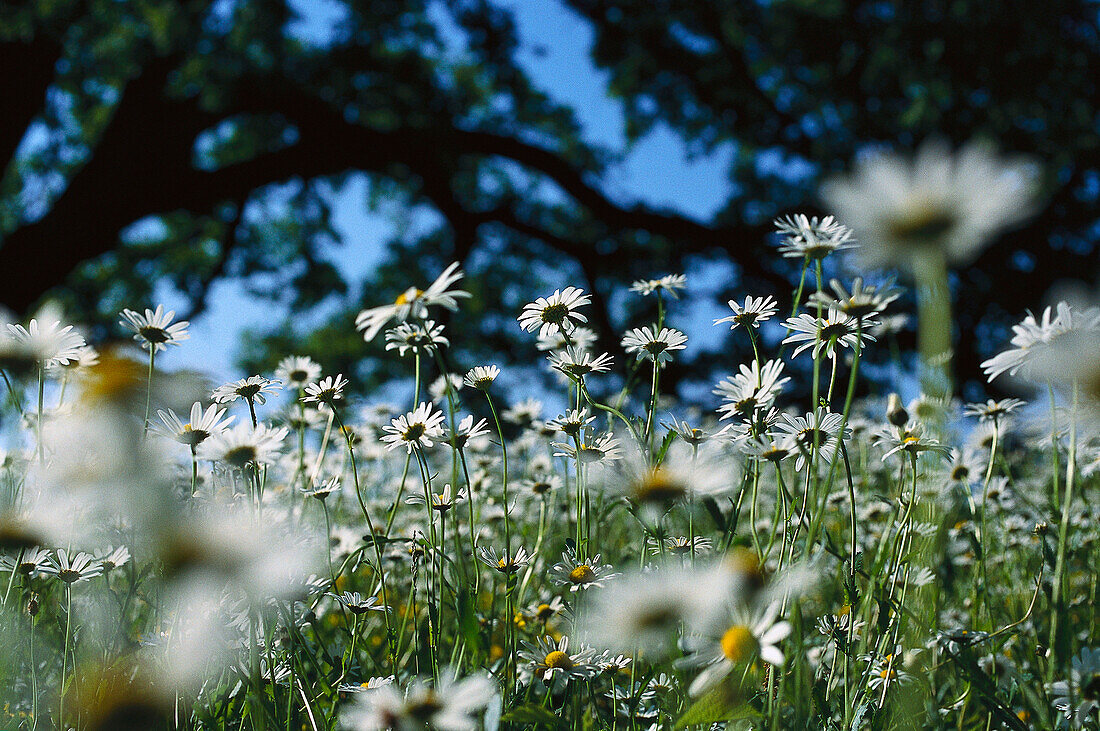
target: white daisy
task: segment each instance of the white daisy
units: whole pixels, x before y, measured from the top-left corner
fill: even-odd
[[[349,731],[425,731],[432,728],[441,731],[474,731],[481,726],[475,717],[493,701],[498,692],[496,684],[486,676],[474,675],[455,681],[450,671],[440,671],[440,681],[433,686],[417,678],[403,695],[394,683],[388,682],[356,694],[350,706],[341,709],[340,728]]]
[[[715,320],[713,324],[730,323],[730,330],[736,329],[738,326],[760,328],[760,323],[767,321],[778,312],[778,304],[772,296],[760,297],[747,296],[743,304],[739,303],[735,300],[730,300],[726,303],[735,313],[731,316]]]
[[[636,328],[628,332],[622,339],[622,346],[627,353],[636,353],[639,360],[644,358],[660,364],[672,360],[672,351],[686,349],[687,336],[678,330],[670,328],[662,328],[658,333],[655,327],[646,326],[642,328]]]
[[[48,564],[41,568],[42,573],[55,576],[63,582],[69,585],[102,575],[103,571],[102,565],[90,554],[83,552],[70,556],[66,549],[58,549],[54,555],[50,557]]]
[[[569,591],[573,592],[594,587],[603,587],[603,582],[616,578],[621,574],[613,572],[612,566],[600,564],[600,554],[596,554],[584,560],[578,559],[573,548],[567,548],[562,554],[562,560],[553,567],[551,571],[556,584],[568,587]]]
[[[518,651],[519,658],[524,662],[519,667],[521,679],[528,685],[533,679],[537,679],[555,691],[563,690],[570,680],[585,680],[594,676],[598,670],[594,663],[596,653],[593,649],[582,645],[575,651],[569,652],[569,637],[565,636],[555,642],[552,638],[539,636],[534,643],[525,643]]]
[[[329,376],[316,383],[310,383],[305,386],[302,401],[306,403],[324,404],[330,406],[343,399],[343,390],[349,382],[341,373],[334,376]]]
[[[795,417],[784,413],[775,427],[776,436],[781,439],[788,438],[799,451],[795,469],[802,471],[813,452],[816,443],[819,457],[827,463],[831,463],[839,446],[840,429],[843,422],[842,414],[830,412],[824,407],[819,407],[815,413],[808,413],[804,416]],[[843,438],[851,437],[847,428]]]
[[[254,427],[245,422],[232,428],[212,435],[199,446],[199,456],[204,460],[221,461],[237,468],[243,468],[248,465],[273,465],[281,452],[283,441],[289,432],[285,427],[272,429],[262,424]]]
[[[463,417],[453,432],[448,428],[445,433],[445,440],[458,449],[465,447],[470,441],[486,435],[490,433],[486,419],[482,418],[475,423],[475,418],[472,414]]]
[[[51,368],[64,365],[79,359],[86,342],[83,336],[71,325],[61,325],[59,310],[51,305],[45,305],[25,327],[19,324],[8,324],[8,330],[12,339],[27,356],[41,366]]]
[[[816,216],[809,218],[803,214],[796,214],[782,219],[777,219],[773,222],[779,233],[785,235],[778,249],[785,258],[820,260],[835,251],[853,248],[855,244],[852,231],[848,227],[841,224],[831,215],[819,220]]]
[[[572,348],[568,348],[550,355],[549,360],[551,367],[574,379],[580,379],[591,373],[603,373],[609,370],[613,361],[612,356],[606,353],[593,357],[589,351]]]
[[[275,394],[282,388],[280,383],[258,375],[254,375],[246,378],[217,387],[212,394],[213,401],[220,404],[227,403],[243,398],[250,403],[254,402],[262,405],[266,403],[266,394]]]
[[[421,402],[415,410],[391,420],[391,424],[382,427],[385,435],[381,437],[381,442],[389,444],[388,449],[393,449],[399,446],[405,446],[409,454],[415,449],[424,449],[432,447],[435,440],[443,439],[444,433],[442,426],[445,416],[441,411],[436,410],[431,403]]]
[[[1100,648],[1082,648],[1079,654],[1072,658],[1070,671],[1066,680],[1057,681],[1050,686],[1053,707],[1075,728],[1081,728],[1094,718],[1096,709],[1100,709]]]
[[[657,292],[665,292],[675,299],[679,298],[678,292],[686,289],[686,277],[682,274],[669,274],[658,279],[640,280],[634,281],[629,290],[642,296],[647,296]]]
[[[491,547],[478,547],[478,560],[487,566],[504,575],[513,575],[530,563],[533,557],[522,547],[518,548],[513,556],[506,551],[503,551],[498,555],[495,549]]]
[[[151,425],[151,431],[190,447],[197,446],[213,435],[221,432],[230,427],[235,419],[234,416],[225,417],[226,410],[212,404],[204,412],[201,403],[197,402],[191,406],[188,422],[184,423],[171,409],[156,411],[161,423]]]
[[[791,356],[795,357],[805,350],[812,349],[812,358],[817,359],[822,351],[830,358],[835,356],[837,346],[852,348],[860,341],[858,334],[858,320],[842,312],[835,310],[828,310],[824,316],[819,318],[814,314],[804,313],[786,320],[785,325],[791,332],[782,342],[786,344],[800,343]],[[864,328],[861,340],[874,342],[875,338]],[[874,322],[863,321],[865,328]]]
[[[568,332],[568,337],[560,331],[544,336],[539,334],[536,345],[539,351],[556,351],[571,347],[581,351],[590,349],[597,341],[597,334],[589,328],[581,326],[576,326]]]
[[[442,345],[449,346],[449,341],[443,334],[444,326],[432,320],[426,320],[421,323],[415,322],[403,322],[386,332],[385,337],[387,343],[385,347],[387,351],[396,349],[401,357],[409,353],[417,354],[428,353]]]
[[[129,309],[124,309],[120,314],[122,318],[120,324],[134,332],[134,340],[139,342],[143,349],[158,352],[165,349],[169,345],[178,345],[180,341],[190,338],[188,331],[189,322],[183,321],[173,323],[174,311],[164,311],[163,305],[158,305],[155,310],[145,309],[143,314]]]
[[[741,364],[738,373],[725,379],[716,386],[712,393],[721,397],[725,403],[718,410],[721,420],[738,417],[751,419],[756,410],[766,410],[772,405],[784,386],[791,378],[782,376],[784,365],[783,360],[768,360],[762,367],[755,359],[750,365]]]
[[[520,325],[525,331],[532,332],[538,330],[540,338],[545,338],[560,332],[565,334],[568,343],[571,330],[581,323],[587,322],[587,317],[577,311],[581,307],[591,304],[591,298],[581,289],[574,287],[568,287],[563,290],[557,290],[548,298],[541,297],[526,305],[518,319]]]
[[[291,387],[301,388],[319,379],[322,371],[321,366],[309,357],[292,355],[284,358],[279,362],[274,372],[275,378]]]
[[[581,440],[579,451],[574,444],[560,443],[551,444],[559,450],[553,455],[579,460],[585,464],[590,464],[621,459],[622,455],[619,441],[615,438],[613,433],[609,432]]]
[[[689,695],[698,697],[725,679],[735,668],[759,659],[773,666],[782,666],[786,658],[777,645],[791,633],[790,623],[778,619],[780,603],[774,602],[752,606],[738,601],[730,606],[727,614],[708,619],[700,633],[685,638],[685,644],[692,651],[683,664],[706,668],[690,684]]]
[[[474,367],[465,375],[464,382],[467,385],[478,390],[486,391],[500,374],[500,369],[495,365],[484,365]]]
[[[824,291],[818,291],[811,294],[808,300],[810,305],[820,305],[825,309],[839,311],[855,319],[862,319],[866,322],[883,311],[903,293],[902,289],[889,282],[881,286],[865,285],[862,277],[856,277],[852,283],[850,293],[837,278],[830,280],[831,293]]]
[[[361,311],[356,318],[356,328],[363,332],[364,341],[370,342],[389,321],[395,319],[402,323],[409,319],[425,319],[428,314],[428,307],[438,305],[453,311],[458,309],[458,299],[470,297],[470,293],[463,290],[449,288],[464,276],[456,261],[448,266],[426,290],[410,287],[400,294],[393,304],[379,306]]]

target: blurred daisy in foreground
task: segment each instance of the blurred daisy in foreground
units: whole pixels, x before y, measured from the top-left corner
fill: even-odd
[[[698,697],[728,677],[736,668],[759,659],[773,666],[782,666],[786,658],[777,645],[791,633],[791,625],[779,619],[780,602],[772,602],[765,605],[752,606],[739,602],[731,605],[727,613],[711,619],[706,630],[685,637],[684,642],[690,653],[684,660],[684,665],[704,668],[689,686],[689,695]]]
[[[1100,648],[1082,648],[1079,654],[1072,658],[1070,671],[1067,678],[1053,683],[1050,688],[1054,708],[1061,713],[1073,728],[1081,728],[1095,717],[1095,713],[1100,707]]]
[[[422,320],[428,316],[428,307],[438,305],[453,311],[458,309],[458,298],[471,297],[470,293],[463,290],[449,288],[465,276],[456,261],[448,266],[425,291],[411,286],[401,293],[392,304],[379,306],[361,311],[356,318],[356,328],[363,332],[364,341],[370,342],[390,320],[405,321],[410,318]]]
[[[950,265],[970,264],[997,233],[1028,218],[1037,206],[1037,168],[1024,157],[1001,158],[990,145],[972,141],[954,155],[943,141],[929,141],[921,146],[913,160],[896,153],[884,153],[857,160],[852,174],[827,181],[820,191],[827,205],[852,227],[862,242],[861,255],[866,267],[912,266],[930,250],[939,250]]]
[[[496,684],[487,676],[473,675],[456,681],[450,672],[441,671],[438,683],[431,685],[419,679],[414,680],[403,696],[395,682],[379,683],[373,688],[355,694],[353,702],[341,711],[340,727],[349,731],[422,731],[430,728],[442,731],[468,731],[480,727],[475,717],[492,702],[498,692]]]

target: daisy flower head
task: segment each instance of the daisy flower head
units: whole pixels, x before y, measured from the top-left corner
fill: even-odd
[[[518,654],[523,663],[520,667],[520,675],[524,683],[529,684],[536,678],[554,691],[562,691],[571,680],[583,681],[591,678],[599,671],[595,663],[596,653],[594,649],[582,645],[572,652],[569,650],[570,640],[566,635],[555,641],[550,637],[540,636],[532,643],[526,643],[518,650]]]
[[[521,547],[511,556],[506,550],[498,554],[493,547],[479,547],[478,552],[478,560],[490,568],[505,576],[515,574],[530,563],[533,557]]]
[[[826,291],[817,291],[810,295],[808,302],[812,305],[819,305],[825,309],[839,311],[854,319],[866,321],[882,312],[903,293],[902,289],[889,282],[881,286],[866,285],[861,277],[856,277],[852,282],[850,291],[837,279],[830,280],[831,293]]]
[[[755,360],[749,365],[741,364],[738,373],[725,379],[716,386],[712,393],[721,397],[724,403],[717,409],[721,419],[740,418],[751,420],[756,411],[769,409],[790,378],[782,376],[785,365],[782,360],[776,359],[767,361],[762,366]]]
[[[610,370],[613,359],[609,354],[604,353],[594,357],[589,351],[572,348],[568,348],[551,354],[548,359],[553,368],[573,379],[581,379],[592,373],[604,373]]]
[[[636,353],[638,360],[647,359],[659,365],[672,360],[672,351],[685,349],[687,338],[681,331],[670,328],[661,328],[659,332],[656,327],[647,326],[642,328],[636,328],[628,332],[622,339],[622,345],[627,354]]]
[[[321,501],[325,500],[334,493],[339,492],[342,484],[340,476],[333,476],[322,481],[315,481],[311,484],[303,487],[302,491],[305,496]]]
[[[619,441],[612,432],[608,432],[586,438],[582,435],[579,446],[566,443],[552,443],[558,450],[554,455],[577,460],[584,464],[591,464],[614,461],[622,458],[622,453]]]
[[[778,312],[778,303],[771,295],[764,297],[757,297],[747,296],[742,304],[733,299],[726,302],[734,314],[724,318],[714,320],[714,324],[730,323],[730,329],[734,331],[739,325],[747,328],[759,328],[760,324],[768,320]]]
[[[392,320],[403,322],[411,318],[421,320],[427,318],[429,306],[441,306],[452,311],[458,310],[458,299],[470,297],[470,293],[460,289],[451,289],[464,275],[456,261],[447,267],[427,289],[423,290],[410,286],[398,296],[393,303],[363,310],[356,316],[356,328],[361,331],[366,342],[372,341],[385,325]]]
[[[523,401],[516,404],[505,410],[501,413],[501,417],[506,421],[524,427],[530,427],[536,420],[540,419],[543,411],[543,404],[540,400],[532,398],[528,398]]]
[[[88,553],[82,552],[70,556],[66,549],[59,549],[50,558],[48,564],[40,570],[45,574],[55,576],[61,581],[69,585],[102,575],[103,569],[101,563]]]
[[[85,338],[71,325],[63,325],[60,319],[60,310],[51,304],[46,304],[26,326],[19,324],[7,324],[8,333],[14,347],[8,350],[17,350],[23,354],[22,358],[10,356],[4,360],[21,360],[32,361],[45,368],[53,368],[66,365],[73,361],[78,360],[86,343]]]
[[[1070,670],[1067,679],[1054,682],[1050,687],[1053,707],[1064,716],[1073,728],[1080,728],[1088,724],[1100,707],[1100,648],[1086,648],[1072,658]]]
[[[445,416],[442,411],[436,410],[432,403],[422,402],[412,411],[391,420],[390,424],[382,427],[385,433],[381,438],[381,442],[389,444],[388,449],[393,449],[399,446],[404,446],[410,455],[414,449],[422,450],[434,446],[434,440],[443,439],[444,433],[442,426]]]
[[[340,711],[340,728],[346,731],[425,731],[432,728],[441,731],[473,731],[481,726],[476,716],[491,703],[498,693],[496,683],[484,675],[471,675],[456,681],[453,672],[441,670],[439,683],[432,684],[416,679],[403,695],[394,682],[379,683],[373,688],[356,693],[351,704]]]
[[[712,438],[720,435],[724,430],[717,432],[709,432],[705,430],[694,426],[686,420],[678,420],[673,416],[669,422],[660,422],[665,428],[674,433],[685,443],[697,447],[703,444]]]
[[[422,322],[402,322],[395,327],[386,331],[385,338],[387,342],[385,347],[387,351],[397,349],[399,356],[404,357],[407,353],[418,354],[429,353],[441,346],[449,346],[449,340],[443,336],[444,326],[432,320],[426,320]]]
[[[539,351],[557,351],[572,347],[580,351],[589,350],[598,340],[596,333],[592,329],[582,326],[574,326],[567,335],[560,331],[544,336],[540,334],[537,338],[536,346]]]
[[[480,366],[476,366],[467,372],[463,380],[466,385],[475,389],[482,391],[487,391],[489,387],[500,374],[500,369],[495,365],[484,365]]]
[[[990,145],[972,141],[954,155],[943,141],[925,141],[911,161],[896,153],[884,153],[857,161],[851,174],[827,181],[820,191],[827,205],[853,226],[864,243],[860,255],[869,268],[896,266],[913,267],[919,257],[939,249],[949,264],[964,265],[974,260],[996,234],[1028,218],[1037,206],[1037,167],[1024,158],[1001,158]]]
[[[669,274],[657,279],[641,280],[634,281],[629,290],[644,297],[656,293],[666,293],[675,299],[679,298],[679,292],[686,288],[686,276],[682,274]]]
[[[875,338],[866,331],[860,332],[861,321],[837,310],[829,309],[820,319],[816,314],[804,313],[786,320],[785,325],[791,333],[782,341],[783,345],[800,343],[795,349],[791,357],[797,357],[801,352],[812,349],[811,354],[816,360],[822,352],[829,358],[835,357],[838,347],[853,348],[865,341],[873,342]],[[863,321],[862,326],[868,326],[874,323]]]
[[[1000,400],[988,399],[983,403],[969,403],[964,406],[963,415],[977,417],[981,421],[987,421],[998,422],[1026,404],[1023,400],[1015,398],[1008,398]]]
[[[442,491],[438,493],[433,493],[429,495],[431,509],[442,514],[447,512],[459,502],[465,500],[465,490],[462,488],[456,491],[452,490],[451,483],[446,483]],[[406,504],[425,504],[425,496],[418,494],[414,494],[406,499]]]
[[[215,403],[222,404],[231,402],[242,398],[251,403],[256,403],[262,405],[266,403],[266,395],[277,393],[281,388],[281,383],[259,375],[253,375],[246,378],[217,387],[212,393],[212,398]]]
[[[782,666],[786,660],[778,644],[792,632],[789,623],[779,619],[780,602],[750,604],[735,602],[724,612],[708,618],[697,633],[685,637],[684,643],[692,653],[684,659],[686,665],[704,668],[689,686],[689,694],[693,697],[701,696],[726,678],[738,667],[758,659],[773,666]]]
[[[348,592],[346,591],[338,595],[334,594],[328,595],[335,599],[352,614],[359,615],[372,611],[386,611],[386,606],[381,604],[376,596],[368,596],[365,598],[358,592]]]
[[[587,318],[579,312],[579,308],[591,304],[591,298],[581,289],[574,287],[568,287],[563,290],[557,290],[548,297],[541,297],[526,305],[518,319],[520,326],[527,332],[538,331],[540,339],[559,333],[564,334],[568,342],[570,333],[577,325],[587,322]]]
[[[126,546],[108,547],[99,562],[104,573],[108,573],[128,563],[131,559],[131,554],[129,550]]]
[[[819,407],[814,413],[807,413],[803,416],[794,416],[783,414],[775,427],[774,436],[787,440],[799,451],[795,469],[801,472],[815,449],[820,458],[826,462],[831,463],[839,446],[840,430],[844,420],[843,415],[829,411],[824,407]],[[846,428],[843,438],[850,438],[850,431]]]
[[[245,422],[234,427],[214,434],[200,444],[198,455],[203,459],[222,462],[239,469],[255,465],[270,465],[275,463],[282,449],[283,441],[289,432],[285,427],[271,428],[261,424],[253,427]]]
[[[301,388],[318,380],[322,372],[321,366],[310,358],[305,356],[290,355],[284,358],[278,363],[274,373],[276,380],[286,384],[290,387]]]
[[[647,524],[653,525],[674,505],[696,497],[715,496],[731,490],[737,483],[738,468],[717,444],[697,449],[681,441],[674,441],[669,446],[661,462],[654,466],[640,450],[629,450],[626,458],[610,467],[599,476],[610,489],[624,496]]]
[[[151,425],[151,430],[162,436],[193,448],[197,446],[212,436],[221,432],[230,427],[235,419],[234,416],[225,417],[226,410],[212,404],[203,411],[201,403],[196,402],[191,407],[188,421],[184,423],[171,409],[156,411],[161,423]]]
[[[343,399],[343,389],[348,385],[348,379],[341,374],[334,376],[329,376],[318,382],[307,384],[304,388],[304,394],[302,401],[306,403],[322,404],[332,406],[335,402]]]
[[[773,222],[777,230],[783,237],[779,247],[780,253],[786,258],[805,259],[818,262],[835,251],[850,249],[856,246],[852,230],[841,224],[832,216],[827,216],[822,219],[799,214],[778,219]]]
[[[603,587],[603,582],[616,578],[621,575],[614,572],[612,566],[600,564],[600,553],[583,560],[578,559],[575,552],[572,548],[567,548],[562,554],[562,560],[553,567],[551,571],[557,584],[568,588],[571,593],[594,587]]]
[[[180,341],[190,338],[188,330],[190,323],[186,321],[172,322],[176,312],[170,310],[165,312],[163,305],[158,305],[155,310],[145,309],[143,313],[125,308],[119,315],[123,318],[119,321],[122,326],[134,332],[134,340],[138,342],[144,350],[156,352],[166,349],[168,345],[179,345]]]
[[[13,558],[7,555],[0,555],[0,570],[6,571],[33,578],[42,573],[50,573],[52,559],[50,551],[37,546],[33,546],[24,550],[19,558]]]
[[[911,422],[903,427],[890,427],[879,434],[879,444],[888,448],[882,457],[882,461],[886,461],[891,455],[903,453],[915,459],[917,455],[923,452],[929,452],[945,458],[951,455],[951,449],[928,437],[924,436],[920,422]]]
[[[490,433],[486,419],[482,418],[475,423],[475,418],[472,414],[462,418],[455,430],[446,429],[446,441],[457,449],[463,448],[472,440],[477,439]]]
[[[589,414],[587,408],[583,409],[573,409],[555,419],[548,422],[548,426],[553,427],[556,431],[560,431],[571,437],[579,436],[591,423],[595,421],[595,416]]]

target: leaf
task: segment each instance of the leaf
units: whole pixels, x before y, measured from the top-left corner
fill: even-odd
[[[471,649],[477,648],[479,624],[472,594],[467,591],[460,591],[458,605],[458,626],[461,635]]]
[[[518,706],[501,716],[502,721],[522,724],[526,726],[532,725],[547,726],[558,728],[564,726],[563,721],[549,710],[541,706],[534,705]]]
[[[723,682],[708,691],[692,704],[676,722],[673,728],[678,729],[701,724],[708,724],[745,718],[756,715],[755,709],[743,699],[728,682]]]
[[[713,497],[706,497],[701,501],[715,523],[720,532],[726,532],[727,528],[727,523],[725,517]]]

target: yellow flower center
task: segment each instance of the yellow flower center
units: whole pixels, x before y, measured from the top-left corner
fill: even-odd
[[[749,659],[758,648],[757,641],[748,627],[743,625],[732,625],[723,635],[720,641],[723,655],[734,663]]]
[[[395,301],[395,305],[400,306],[407,305],[418,298],[423,294],[423,290],[413,287],[411,287],[400,294]]]
[[[544,665],[549,668],[568,670],[574,667],[574,663],[570,657],[564,652],[556,650],[549,653],[544,659]]]
[[[548,604],[543,603],[538,606],[535,613],[537,619],[544,622],[550,619],[555,614],[555,610]]]
[[[586,565],[580,565],[575,568],[569,573],[568,577],[571,582],[578,585],[586,584],[591,582],[596,579],[596,574],[590,566]]]
[[[673,477],[667,469],[658,468],[650,471],[639,481],[634,486],[634,497],[637,502],[668,504],[686,495],[687,491],[687,486]]]
[[[101,353],[99,364],[89,367],[84,385],[83,395],[86,400],[95,403],[110,401],[121,401],[131,394],[136,393],[145,380],[142,366],[135,361],[128,358],[118,356],[111,352]]]

